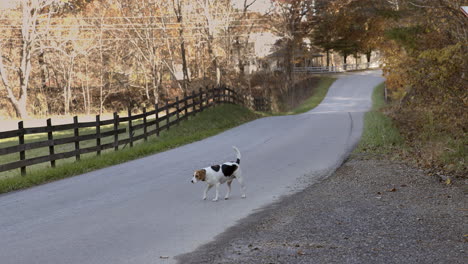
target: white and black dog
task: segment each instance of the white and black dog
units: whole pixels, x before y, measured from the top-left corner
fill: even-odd
[[[191,182],[196,183],[199,181],[203,181],[207,183],[207,187],[204,191],[203,200],[205,200],[207,196],[207,192],[214,186],[216,187],[216,191],[215,198],[212,200],[217,202],[219,193],[219,186],[227,181],[228,191],[224,199],[229,199],[231,191],[231,184],[234,179],[237,179],[241,186],[242,198],[246,198],[245,191],[245,186],[243,181],[242,174],[240,166],[240,161],[241,155],[239,150],[234,146],[233,147],[236,152],[237,156],[236,162],[226,162],[221,165],[215,165],[198,170],[194,172]]]

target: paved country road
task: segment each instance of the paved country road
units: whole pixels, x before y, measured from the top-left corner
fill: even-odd
[[[118,264],[123,263],[175,263],[174,256],[194,250],[254,211],[294,191],[318,181],[332,172],[339,166],[359,139],[362,129],[363,113],[370,108],[372,89],[382,81],[379,70],[342,75],[332,86],[323,102],[312,111],[300,115],[269,117],[250,122],[210,138],[172,150],[78,176],[29,189],[0,196],[0,263],[5,264],[55,263],[59,264],[74,263]],[[201,200],[204,184],[194,185],[190,183],[193,170],[236,158],[231,145],[237,146],[242,154],[241,164],[247,184],[247,199],[240,199],[239,185],[235,182],[230,200],[214,202]],[[221,198],[225,194],[226,185],[220,187]],[[214,196],[213,189],[209,196]]]

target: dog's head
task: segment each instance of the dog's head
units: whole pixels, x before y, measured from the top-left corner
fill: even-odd
[[[200,169],[202,170],[198,170],[194,172],[191,182],[193,183],[197,183],[199,181],[205,181],[206,177],[206,170],[204,169]]]

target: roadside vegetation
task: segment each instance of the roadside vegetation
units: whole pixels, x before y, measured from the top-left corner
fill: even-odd
[[[375,156],[378,155],[388,155],[405,148],[403,138],[391,118],[384,114],[386,104],[384,98],[384,83],[383,83],[375,87],[372,97],[373,104],[371,110],[365,114],[364,121],[364,127],[362,136],[359,144],[353,153],[364,153]]]
[[[440,178],[450,185],[452,177],[466,177],[466,166],[468,139],[465,137],[457,137],[457,135],[447,133],[440,129],[441,123],[434,120],[434,115],[426,111],[424,124],[405,124],[401,122],[421,113],[409,113],[407,118],[399,116],[396,109],[400,108],[394,103],[386,104],[384,98],[384,82],[376,87],[372,95],[373,103],[372,110],[365,114],[363,135],[354,153],[360,155],[364,154],[368,156],[382,158],[398,159],[416,165],[421,168],[425,169],[427,173],[437,175],[444,175]]]
[[[314,108],[320,104],[325,97],[327,93],[329,88],[333,83],[337,79],[330,77],[323,77],[319,79],[319,80],[316,86],[309,92],[311,96],[303,97],[298,103],[292,110],[281,113],[284,114],[298,114],[306,112]]]

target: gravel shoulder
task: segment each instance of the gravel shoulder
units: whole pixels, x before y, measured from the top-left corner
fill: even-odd
[[[466,263],[468,248],[467,228],[466,221],[468,214],[466,183],[459,181],[451,185],[442,184],[434,177],[426,175],[421,171],[403,164],[386,160],[368,159],[360,157],[353,157],[345,163],[330,177],[253,214],[218,236],[214,241],[199,248],[195,251],[177,257],[179,263],[249,264],[286,263],[392,263]]]

